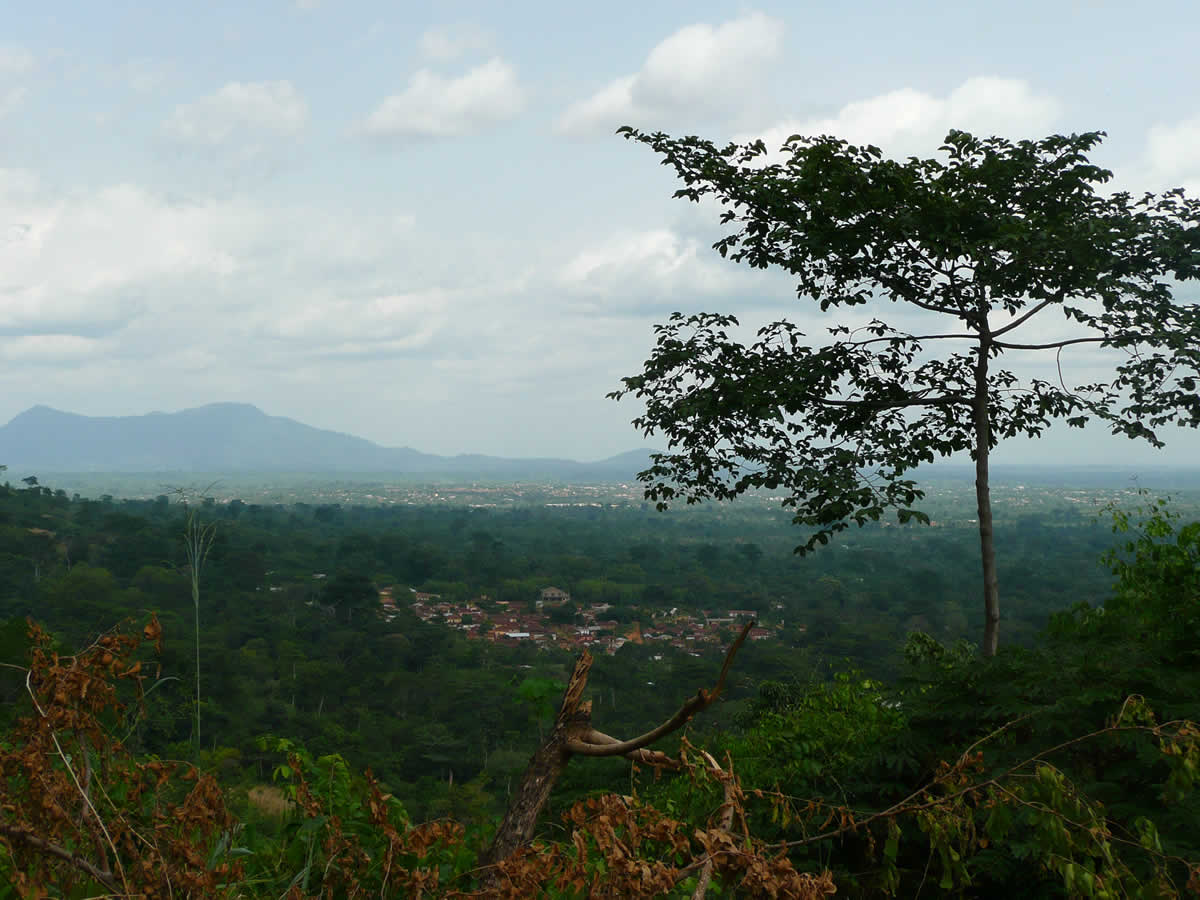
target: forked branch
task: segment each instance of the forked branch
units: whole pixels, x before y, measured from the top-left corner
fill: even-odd
[[[586,651],[577,659],[565,692],[552,732],[531,759],[491,846],[481,859],[484,864],[493,866],[506,859],[529,842],[533,835],[539,815],[557,781],[574,755],[600,757],[622,756],[651,766],[679,768],[680,762],[661,752],[648,749],[648,745],[682,727],[697,713],[711,705],[722,692],[734,658],[754,625],[753,621],[745,625],[727,653],[717,682],[711,690],[701,689],[684,703],[674,715],[657,727],[634,739],[623,741],[593,729],[591,725],[591,702],[582,700],[593,659]],[[498,868],[485,877],[485,885],[500,877]]]
[[[755,623],[751,621],[744,626],[741,633],[729,648],[716,685],[710,690],[701,689],[692,697],[687,700],[673,716],[652,730],[630,740],[620,741],[589,728],[581,738],[570,738],[565,741],[565,747],[569,752],[580,755],[599,757],[626,755],[642,749],[682,727],[698,713],[713,703],[723,690],[727,674],[738,651],[745,641]]]

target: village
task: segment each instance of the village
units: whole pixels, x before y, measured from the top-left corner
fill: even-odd
[[[442,624],[462,632],[468,638],[512,646],[530,644],[545,649],[579,650],[583,648],[612,655],[626,644],[668,646],[697,655],[726,645],[744,624],[761,620],[756,610],[738,609],[689,612],[674,608],[653,613],[649,625],[637,621],[625,623],[605,617],[611,607],[605,603],[585,605],[569,615],[570,593],[548,585],[531,604],[494,600],[485,595],[466,601],[445,601],[440,595],[388,587],[379,592],[384,620],[394,619],[398,605],[406,602],[422,621]],[[751,641],[776,637],[776,628],[755,624],[748,636]]]

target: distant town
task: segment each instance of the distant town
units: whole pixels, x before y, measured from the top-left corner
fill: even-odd
[[[640,622],[622,623],[604,616],[612,607],[605,603],[587,605],[574,610],[570,593],[548,585],[532,605],[492,599],[485,595],[466,601],[445,601],[440,595],[389,587],[379,591],[383,617],[387,622],[396,617],[398,605],[407,602],[422,621],[442,624],[462,632],[466,637],[506,645],[531,644],[539,647],[569,650],[588,649],[613,655],[626,644],[668,646],[698,655],[704,650],[725,646],[745,623],[760,621],[758,610],[736,609],[687,612],[674,608],[655,613],[650,624],[643,626]],[[756,624],[749,632],[749,640],[763,640],[776,637],[778,628]]]
[[[282,473],[199,474],[55,473],[45,480],[55,487],[84,496],[143,499],[180,492],[210,497],[219,505],[238,500],[247,505],[293,505],[452,507],[480,509],[545,508],[626,508],[646,505],[643,485],[633,480],[589,483],[554,483],[543,481],[489,481],[358,475],[339,477]],[[1107,505],[1135,502],[1139,489],[1170,496],[1190,507],[1200,504],[1200,469],[1155,470],[1035,467],[997,467],[991,486],[1001,515],[1008,509],[1040,510],[1070,506],[1080,510],[1098,510]],[[943,467],[916,473],[925,493],[924,510],[950,524],[952,520],[968,521],[965,511],[974,505],[973,475],[964,468]],[[769,491],[743,497],[741,506],[777,510],[781,497]]]

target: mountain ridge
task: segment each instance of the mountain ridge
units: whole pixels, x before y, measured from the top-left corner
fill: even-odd
[[[450,456],[428,454],[409,447],[385,447],[355,435],[311,426],[287,417],[273,416],[249,403],[219,402],[169,413],[156,410],[142,415],[97,417],[62,411],[41,403],[25,410],[0,427],[0,463],[47,472],[296,472],[331,473],[370,472],[404,474],[457,475],[626,480],[649,465],[649,450],[633,450],[591,463],[555,458],[509,458],[467,453]]]

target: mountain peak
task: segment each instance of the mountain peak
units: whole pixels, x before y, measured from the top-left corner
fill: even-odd
[[[252,404],[248,403],[232,401],[221,401],[201,405],[192,409],[214,409],[237,410],[250,411],[266,415],[258,407]]]
[[[186,416],[200,414],[235,416],[243,418],[268,418],[267,414],[253,404],[238,402],[229,401],[206,404],[198,407],[182,410],[175,415]]]
[[[43,404],[38,404],[18,414],[11,419],[9,424],[21,422],[30,423],[43,422],[48,420],[72,418],[77,414],[65,412]]]

